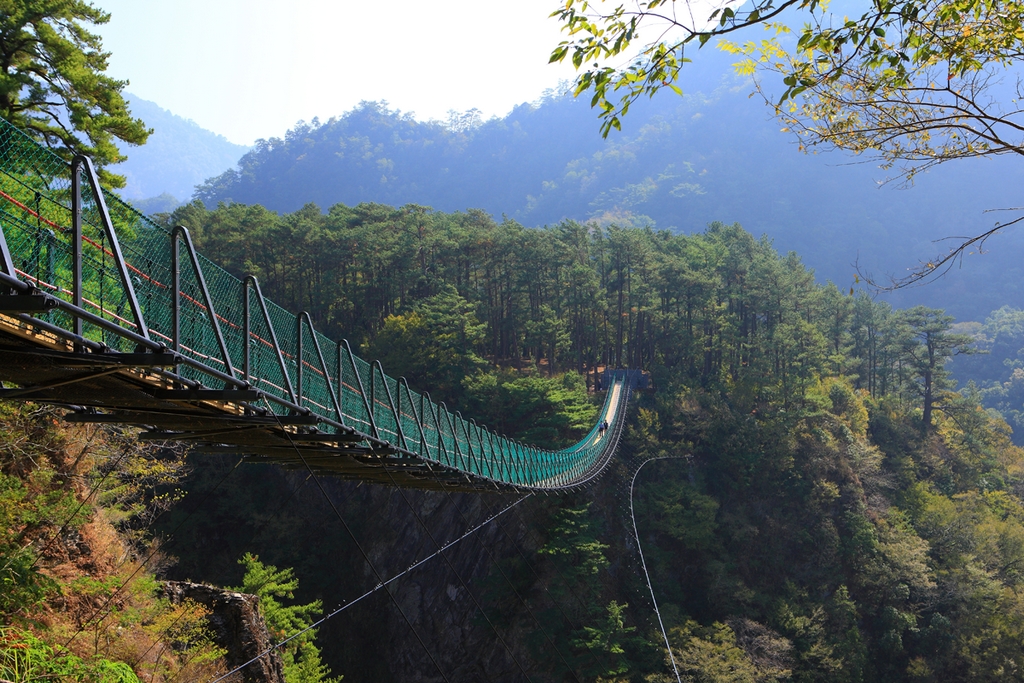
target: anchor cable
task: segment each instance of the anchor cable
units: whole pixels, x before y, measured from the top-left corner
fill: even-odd
[[[526,679],[530,681],[529,675],[505,640],[498,631],[482,606],[472,592],[447,555],[442,552],[441,557],[466,591],[493,632]],[[385,464],[384,469],[393,484],[398,490],[405,503],[436,548],[441,552],[441,547],[406,494],[404,489],[399,487],[393,475]]]
[[[447,543],[441,548],[415,562],[404,570],[373,587],[354,599],[343,603],[334,610],[308,626],[267,649],[229,672],[209,682],[216,683],[224,680],[310,630],[317,628],[325,622],[406,575],[440,554],[443,550],[447,550],[486,526],[499,517],[517,506],[533,494],[527,494],[486,519],[481,523],[465,532],[459,537]]]
[[[660,460],[681,459],[685,456],[662,456],[646,460],[638,466],[633,475],[629,490],[629,507],[637,548],[647,585],[650,592],[654,610],[670,659],[677,683],[681,683],[681,679],[663,621],[659,609],[643,553],[634,510],[634,489],[637,476],[646,464]]]
[[[292,437],[279,418],[273,411],[264,397],[270,414],[274,416],[279,426],[305,467],[312,477],[314,482],[349,536],[379,583],[383,584],[384,580],[378,571],[367,553],[359,542],[346,521],[318,478]],[[451,683],[445,674],[393,594],[386,589],[387,594],[432,663],[446,683]]]

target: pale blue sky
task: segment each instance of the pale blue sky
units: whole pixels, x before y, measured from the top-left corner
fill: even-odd
[[[98,29],[111,56],[110,75],[131,81],[126,90],[241,144],[250,144],[257,139],[281,136],[299,120],[340,115],[362,100],[382,100],[421,119],[445,118],[448,110],[480,109],[486,117],[505,114],[519,103],[536,100],[542,92],[575,75],[571,65],[548,65],[549,52],[562,38],[557,21],[547,16],[560,5],[557,0],[517,0],[501,2],[486,0],[287,0],[94,0],[94,4],[112,13],[111,23]]]

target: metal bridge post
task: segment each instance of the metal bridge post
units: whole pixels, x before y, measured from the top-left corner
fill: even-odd
[[[468,459],[471,467],[472,467],[474,455],[472,444],[472,437],[469,431],[468,424],[462,416],[460,411],[456,411],[454,415],[457,426],[461,426],[462,432],[465,436],[468,453]],[[480,468],[479,458],[477,460],[477,467]]]
[[[494,479],[495,459],[493,449],[491,449],[491,455],[489,459],[486,457],[487,453],[487,447],[490,443],[489,439],[486,439],[484,430],[477,424],[475,420],[470,420],[477,432],[477,437],[488,474],[490,478]]]
[[[213,301],[206,283],[190,233],[186,227],[179,225],[174,228],[171,235],[172,245],[172,254],[176,255],[178,251],[178,241],[180,237],[184,237],[185,246],[194,270],[220,350],[227,374],[233,379],[237,379],[215,309]],[[133,302],[134,300],[134,292],[130,292]]]
[[[379,360],[375,360],[373,366],[371,366],[371,380],[373,375],[372,367],[376,367],[380,375],[384,390],[388,400],[389,405],[395,418],[397,435],[396,435],[400,441],[404,450],[409,451],[408,444],[402,427],[400,414],[397,409],[389,387],[388,387],[385,374]]]
[[[459,467],[458,462],[461,455],[466,471],[471,472],[471,465],[470,458],[463,453],[459,445],[459,439],[457,429],[455,422],[455,416],[449,412],[444,402],[438,405],[439,410],[442,410],[452,435],[454,450],[455,448],[455,457],[456,467]]]
[[[424,443],[426,447],[428,457],[430,457],[429,445],[426,440],[426,432],[423,426],[425,418],[424,415],[425,393],[419,393],[420,403],[418,413],[420,420],[420,425],[421,431],[424,435]]]
[[[379,431],[376,424],[375,414],[376,408],[376,400],[375,381],[373,369],[371,365],[369,378],[370,388],[369,400],[370,414],[370,418],[374,427],[375,435],[380,439]]]
[[[438,462],[440,462],[440,457],[443,452],[448,466],[453,466],[453,458],[444,442],[441,426],[438,414],[438,406],[431,401],[427,392],[421,394],[430,410],[430,414],[433,419],[437,436],[438,450]]]
[[[45,232],[47,236],[47,264],[45,280],[52,284],[55,282],[56,265],[56,233],[48,228]]]
[[[172,291],[172,327],[171,331],[172,345],[172,350],[176,353],[180,351],[180,299],[181,279],[180,258],[177,237],[172,234],[171,243],[171,273],[172,281],[171,285]]]
[[[344,423],[344,416],[342,411],[343,407],[344,391],[343,365],[342,354],[343,347],[340,340],[336,342],[337,360],[337,374],[338,390],[339,412],[339,421]]]
[[[380,440],[380,436],[373,411],[371,407],[373,398],[372,392],[373,390],[373,378],[371,369],[371,392],[370,401],[367,400],[366,391],[354,359],[348,340],[342,340],[349,357],[351,366],[359,387],[359,391],[363,401],[367,414],[367,420],[375,438]]]
[[[485,470],[490,473],[491,469],[488,460],[484,441],[482,431],[478,424],[474,420],[470,419],[471,430],[474,431],[477,444],[478,456],[478,460],[482,475]]]
[[[534,469],[538,463],[531,463],[528,458],[524,445],[520,442],[516,441],[516,448],[519,456],[524,478],[526,484],[532,484],[536,478]]]
[[[5,273],[13,278],[18,278],[10,251],[1,225],[0,227],[0,258],[2,261],[0,265]]]
[[[492,432],[488,432],[488,439],[493,457],[495,461],[499,478],[508,479],[508,474],[503,455],[500,448],[495,448],[495,439],[500,438]]]
[[[526,473],[519,454],[518,442],[514,440],[510,440],[510,454],[515,472],[519,478],[519,483],[525,484],[527,481]]]
[[[304,371],[303,366],[303,353],[302,314],[296,317],[296,392],[297,399],[296,402],[302,408]]]
[[[425,431],[423,425],[423,415],[422,411],[423,401],[423,395],[420,393],[420,410],[417,411],[413,400],[412,393],[407,380],[403,377],[398,379],[399,393],[404,385],[409,404],[409,410],[411,411],[413,419],[416,423],[418,427],[420,435],[420,446],[419,453],[422,458],[426,450],[426,458],[431,459],[430,453],[427,444]]]
[[[243,281],[242,285],[243,311],[243,367],[242,372],[244,380],[249,384],[251,377],[251,315],[249,297],[249,290],[247,282]],[[177,312],[175,312],[175,319],[177,316]],[[175,300],[177,299],[177,295],[175,295]]]
[[[71,237],[72,265],[72,304],[78,308],[82,308],[83,299],[82,284],[82,270],[83,254],[82,249],[83,235],[82,220],[81,163],[77,157],[73,162],[71,167],[72,185],[72,233]],[[72,331],[75,335],[81,337],[83,333],[83,320],[78,316],[73,316]],[[81,350],[76,343],[75,351]]]
[[[80,172],[84,170],[93,193],[95,202],[104,229],[110,241],[110,247],[140,335],[149,341],[149,332],[120,245],[116,232],[113,225],[97,175],[90,159],[82,155],[77,155],[72,162],[72,176],[73,186],[76,179],[80,179]],[[79,185],[77,192],[73,187],[72,200],[78,199],[77,211],[73,205],[73,222],[77,217],[78,225],[74,238],[75,242],[75,252],[78,257],[78,268],[76,269],[77,291],[81,292],[81,246],[82,242],[81,221],[81,194]],[[74,302],[76,306],[81,306],[81,298]]]
[[[243,285],[246,289],[246,302],[248,302],[248,288],[251,286],[256,294],[263,318],[271,338],[271,343],[275,352],[286,388],[293,403],[298,404],[295,391],[284,359],[283,354],[260,287],[256,276],[249,275],[243,280]],[[248,350],[248,340],[245,346]]]
[[[324,379],[328,389],[336,412],[338,416],[338,422],[344,425],[341,406],[338,396],[335,392],[329,370],[313,324],[310,314],[305,311],[299,314],[298,320],[305,319],[313,341],[314,349],[316,352]],[[301,343],[301,328],[298,335]],[[300,355],[300,365],[302,358]]]

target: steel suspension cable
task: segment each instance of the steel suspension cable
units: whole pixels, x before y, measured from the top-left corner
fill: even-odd
[[[446,554],[441,551],[441,546],[436,540],[419,513],[411,503],[403,488],[399,487],[389,469],[385,466],[384,468],[393,484],[398,489],[405,503],[438,551],[444,561],[466,591],[493,632],[528,682],[530,681],[529,675],[505,640],[498,631],[490,618],[467,584]]]
[[[556,573],[582,609],[586,610],[586,603],[565,576],[556,562],[551,564]],[[535,531],[533,531],[522,517],[518,510],[514,512],[521,525],[528,529],[539,543],[540,539]],[[580,629],[574,626],[574,630],[578,631]],[[569,620],[571,626],[573,621]]]
[[[292,447],[313,479],[316,485],[358,550],[379,583],[384,584],[383,578],[341,514],[304,456],[293,440],[290,433],[284,426],[278,416],[273,411],[266,398],[264,398],[270,414],[274,416],[279,426],[288,439]],[[385,588],[387,594],[430,660],[446,683],[451,683],[447,677],[404,611],[390,590]]]
[[[555,652],[569,673],[578,683],[583,683],[556,645],[550,635],[527,602],[520,594],[487,545],[482,545],[484,550],[493,566],[497,568],[499,572],[517,599],[526,609],[529,615],[540,629],[545,639]],[[470,520],[455,502],[450,492],[446,491],[450,503],[459,513],[468,524]],[[499,521],[499,529],[502,526]],[[573,623],[569,622],[571,628]],[[506,535],[511,540],[506,531]]]
[[[460,536],[448,542],[441,548],[415,562],[404,570],[373,587],[354,599],[343,603],[333,610],[308,626],[268,648],[243,664],[213,680],[209,683],[217,683],[229,677],[307,632],[317,628],[325,622],[411,572],[460,542],[475,533],[517,506],[534,494],[528,493],[467,531]]]
[[[540,575],[536,568],[523,551],[521,547],[512,535],[503,524],[499,520],[498,525],[509,540],[538,582],[542,580]],[[545,586],[543,590],[550,600],[552,605],[558,610],[564,620],[569,624],[570,628],[573,632],[578,633],[580,629],[574,623],[559,603]],[[525,521],[520,517],[520,521],[524,528],[537,538],[535,533],[531,529],[527,528]],[[556,573],[560,573],[556,566]],[[571,591],[571,586],[567,586]]]
[[[659,609],[643,553],[634,510],[634,488],[637,477],[645,465],[655,461],[673,459],[682,459],[686,456],[661,456],[646,460],[639,465],[633,475],[629,490],[629,507],[637,548],[647,585],[650,592],[655,614],[657,618],[677,681],[677,683],[681,683],[681,679],[663,621]]]
[[[113,593],[84,621],[82,625],[63,645],[65,649],[83,632],[87,625],[95,619],[130,583],[132,579],[136,576],[157,553],[159,549],[154,549]],[[229,471],[211,490],[206,493],[202,499],[171,532],[172,537],[205,503],[220,486],[225,482],[244,460],[242,456]]]
[[[161,647],[154,660],[158,662],[167,647],[168,643],[162,640],[163,636],[169,633],[189,612],[183,610],[160,634],[156,640],[138,657],[135,660],[132,665],[133,669],[140,664],[147,654],[160,642]],[[273,518],[279,515],[303,485],[310,479],[308,475],[296,488],[294,488],[286,499],[270,517]],[[249,545],[263,529],[265,522],[255,529],[245,545]],[[270,578],[268,577],[266,581],[257,588],[261,588]]]

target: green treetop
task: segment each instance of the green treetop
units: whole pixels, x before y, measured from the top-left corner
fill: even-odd
[[[88,155],[99,168],[125,160],[115,143],[115,139],[136,145],[145,143],[150,132],[141,120],[133,118],[121,93],[128,82],[105,75],[110,53],[103,51],[101,38],[85,26],[106,24],[111,16],[84,0],[0,0],[0,116],[67,159],[78,153]],[[122,187],[125,181],[123,177],[101,170],[101,180],[111,187]]]

